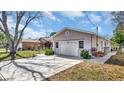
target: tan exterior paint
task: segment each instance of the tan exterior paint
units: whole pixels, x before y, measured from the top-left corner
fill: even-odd
[[[19,49],[20,48],[24,50],[37,50],[41,49],[42,45],[42,43],[40,41],[36,40],[22,40],[19,45]]]
[[[41,47],[41,43],[39,42],[22,42],[22,46],[24,50],[39,50]]]
[[[96,35],[93,33],[89,33],[81,32],[70,29],[65,29],[60,33],[56,35],[56,36],[52,38],[53,42],[53,48],[56,54],[59,54],[59,48],[57,48],[55,47],[55,43],[60,41],[64,41],[77,40],[78,43],[81,39],[82,40],[84,41],[84,49],[86,49],[90,51],[91,51],[92,48],[96,48]],[[108,46],[109,48],[111,46],[110,43],[111,42],[99,36],[98,39],[98,51],[103,51],[104,53],[104,47]],[[79,48],[78,51],[80,56],[80,51],[83,50]]]

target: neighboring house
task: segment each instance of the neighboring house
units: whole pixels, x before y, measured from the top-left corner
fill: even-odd
[[[42,37],[38,40],[27,39],[25,40],[21,40],[20,44],[18,45],[18,49],[27,50],[38,50],[42,49],[49,48],[53,45],[52,44],[49,39],[50,38],[44,37]]]
[[[42,45],[40,41],[38,40],[26,39],[28,40],[21,40],[20,45],[19,43],[18,49],[29,50],[38,50],[42,48]]]
[[[88,51],[91,53],[92,48],[97,48],[98,51],[103,51],[101,52],[107,51],[108,53],[111,49],[111,42],[108,40],[100,36],[97,36],[95,33],[86,31],[82,31],[77,29],[71,28],[65,28],[63,29],[55,34],[55,35],[52,36],[51,39],[53,43],[53,49],[55,53],[56,54],[65,55],[72,56],[76,56],[80,57],[80,52],[84,49],[90,50]],[[97,42],[98,40],[98,44]]]
[[[51,48],[52,44],[52,43],[49,38],[50,37],[42,37],[38,40],[41,42],[42,46],[41,45],[42,49],[48,48]]]

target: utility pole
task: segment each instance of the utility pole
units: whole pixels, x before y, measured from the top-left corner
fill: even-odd
[[[98,45],[99,47],[98,40],[98,26],[96,26],[96,46],[98,51]]]
[[[89,17],[86,13],[87,12],[83,12],[91,24],[96,27],[96,47],[98,51],[98,27]]]

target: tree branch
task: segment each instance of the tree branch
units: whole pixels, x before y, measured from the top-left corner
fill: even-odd
[[[28,17],[24,26],[21,31],[20,35],[17,42],[15,46],[16,49],[20,41],[22,36],[25,29],[31,21],[37,17],[38,13],[36,15],[32,17],[29,15],[29,17]]]
[[[1,26],[0,25],[0,30],[5,33],[5,32]]]
[[[8,38],[10,38],[8,39],[12,41],[12,39],[9,32],[7,22],[7,15],[5,11],[3,11],[2,14],[2,22],[4,29],[5,30],[3,30],[5,34],[7,37]]]
[[[19,25],[23,16],[24,16],[25,12],[16,12],[16,20],[15,33],[14,37],[15,35],[14,40],[15,41],[16,41],[18,37],[18,31]]]

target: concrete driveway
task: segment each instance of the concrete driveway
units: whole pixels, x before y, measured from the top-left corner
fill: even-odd
[[[65,58],[67,57],[59,57],[54,55],[54,56],[37,55],[36,57],[24,59],[19,59],[14,62],[16,62],[15,64],[11,63],[8,61],[4,62],[0,62],[0,66],[1,68],[0,72],[0,76],[3,80],[4,76],[6,80],[12,80],[10,81],[19,80],[24,81],[39,80],[43,80],[48,77],[64,70],[79,63],[83,61],[83,60],[78,59],[69,57]]]

